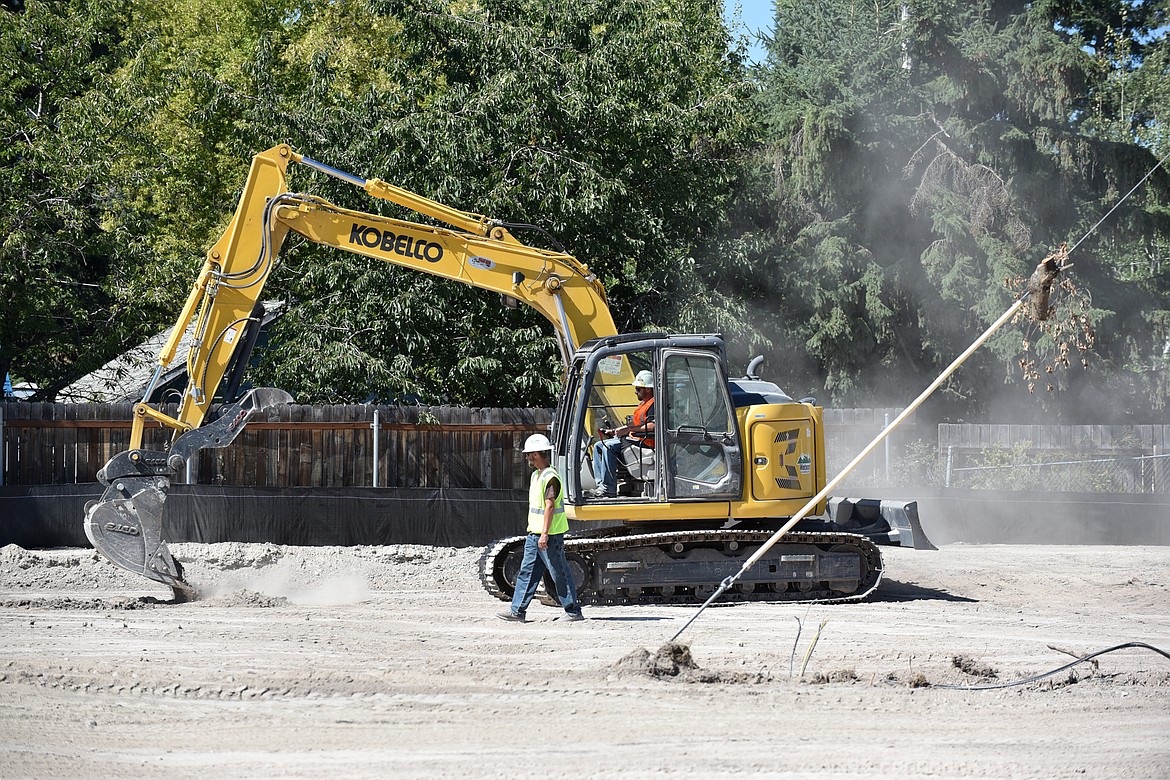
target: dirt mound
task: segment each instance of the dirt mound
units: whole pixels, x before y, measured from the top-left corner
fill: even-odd
[[[756,672],[708,670],[701,668],[695,661],[689,645],[668,641],[652,653],[643,647],[634,650],[614,663],[613,667],[623,674],[641,674],[656,678],[669,678],[690,683],[725,684],[759,684],[773,681],[773,677],[766,667]]]
[[[683,673],[690,673],[699,669],[692,656],[689,646],[682,643],[666,642],[654,654],[644,648],[638,648],[617,661],[614,665],[619,671],[644,674],[654,677],[675,677]]]
[[[812,684],[838,684],[855,682],[859,679],[854,669],[850,668],[845,668],[824,672],[816,672],[811,679]]]
[[[307,604],[337,604],[358,603],[368,598],[370,592],[420,587],[444,590],[461,590],[478,586],[478,548],[437,548],[418,545],[301,547],[267,544],[225,543],[207,544],[171,544],[171,551],[184,567],[186,579],[208,599],[244,590]]]
[[[78,548],[30,550],[11,544],[0,549],[0,590],[22,591],[61,590],[77,591],[94,590],[123,590],[134,587],[144,589],[143,585],[134,586],[136,581],[150,585],[147,581],[123,570],[98,557],[94,550]]]
[[[372,592],[413,589],[467,592],[478,588],[478,548],[453,549],[410,545],[343,547],[300,547],[270,544],[229,542],[212,544],[176,543],[169,546],[174,557],[183,565],[185,579],[196,588],[203,600],[225,597],[244,591],[275,599],[284,598],[300,604],[348,604],[364,602]],[[0,592],[85,591],[159,591],[162,602],[171,600],[170,588],[114,566],[89,548],[27,550],[14,544],[0,548]],[[136,606],[107,604],[112,609],[132,609]],[[102,603],[87,607],[78,602],[73,608],[102,608]]]
[[[286,548],[270,543],[252,544],[234,543],[203,545],[174,545],[175,554],[182,559],[179,550],[184,550],[191,554],[190,561],[207,567],[224,571],[243,569],[257,569],[277,564],[286,555]]]
[[[61,596],[0,598],[0,607],[11,608],[62,610],[88,610],[92,611],[109,610],[134,610],[148,608],[171,603],[150,597],[92,598]]]

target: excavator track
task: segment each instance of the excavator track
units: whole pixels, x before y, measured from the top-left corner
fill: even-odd
[[[725,578],[739,571],[745,561],[772,535],[770,531],[704,530],[635,534],[627,527],[616,527],[567,536],[565,542],[566,555],[577,586],[578,601],[587,605],[625,605],[702,604]],[[757,562],[719,600],[727,603],[752,601],[829,603],[861,600],[877,588],[883,573],[879,547],[862,535],[834,532],[789,532]],[[487,591],[503,601],[511,600],[526,537],[518,536],[499,540],[486,548],[480,559],[480,580]]]

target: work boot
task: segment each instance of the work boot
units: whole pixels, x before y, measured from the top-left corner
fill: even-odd
[[[513,612],[510,609],[498,614],[497,617],[505,621],[523,623],[527,622],[524,615]]]
[[[572,622],[583,621],[585,618],[582,612],[566,612],[552,619],[555,621]]]

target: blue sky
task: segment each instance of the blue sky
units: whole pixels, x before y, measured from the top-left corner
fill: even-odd
[[[767,31],[771,28],[773,16],[773,0],[724,0],[724,14],[729,23],[734,23],[734,17],[738,9],[740,15],[739,20],[748,31],[753,32],[760,30]],[[757,60],[763,58],[763,50],[759,47],[753,47],[750,51],[752,58]]]

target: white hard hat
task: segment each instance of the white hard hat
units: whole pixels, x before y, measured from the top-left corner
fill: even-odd
[[[638,372],[632,384],[636,388],[649,388],[653,389],[654,385],[653,380],[653,373],[649,370],[643,370]]]
[[[546,451],[552,449],[552,445],[547,436],[540,434],[533,434],[526,439],[522,451],[524,453],[528,453]]]

